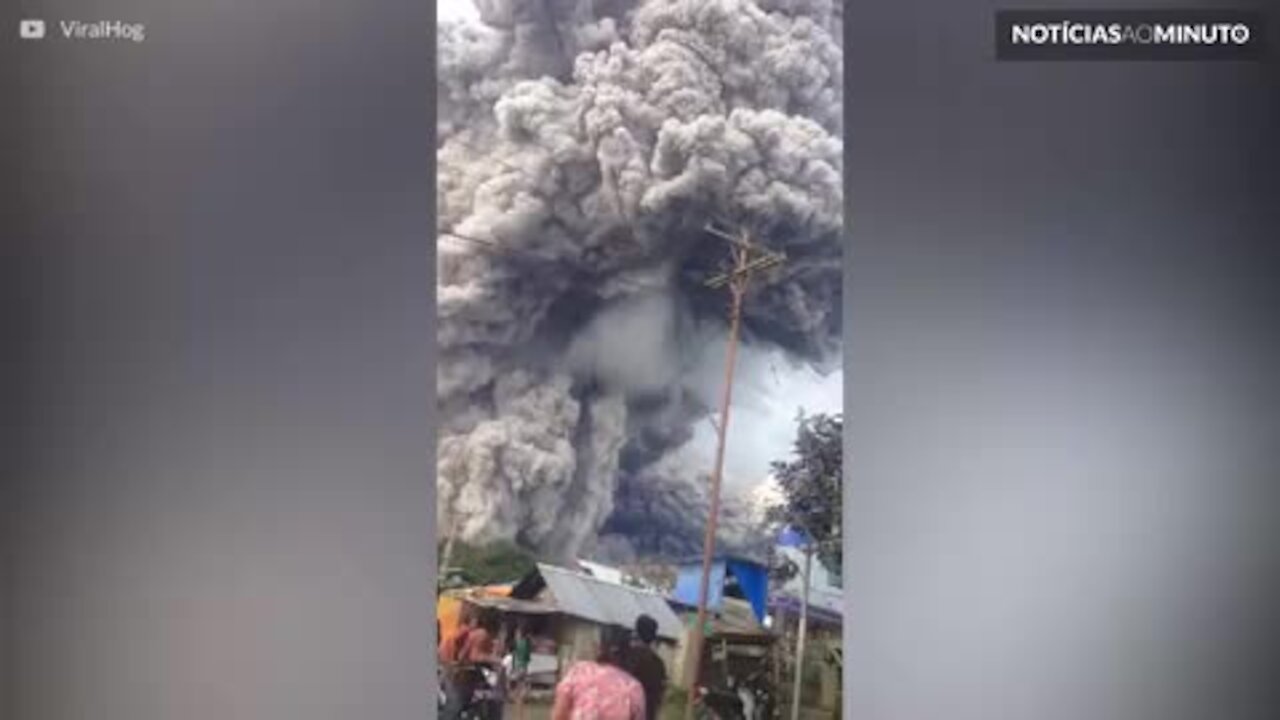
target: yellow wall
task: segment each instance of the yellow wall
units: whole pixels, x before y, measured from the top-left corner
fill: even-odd
[[[450,635],[458,627],[463,603],[461,599],[455,595],[439,595],[437,603],[437,618],[440,623],[441,639]],[[510,585],[499,585],[471,589],[469,592],[476,592],[482,595],[505,597],[509,596],[512,589]]]
[[[445,596],[439,596],[437,603],[437,618],[440,624],[440,630],[441,636],[438,641],[449,635],[457,628],[462,604],[460,600],[455,597]]]

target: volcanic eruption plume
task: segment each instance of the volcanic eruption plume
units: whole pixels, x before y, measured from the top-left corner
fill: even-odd
[[[728,231],[747,227],[759,243],[786,253],[787,263],[750,295],[744,310],[744,340],[749,346],[780,348],[799,361],[821,365],[839,351],[842,194],[842,59],[839,6],[829,0],[476,0],[482,22],[441,25],[438,41],[438,397],[444,419],[438,451],[439,527],[468,540],[511,539],[552,558],[591,551],[603,532],[630,538],[646,552],[655,527],[663,527],[660,551],[684,551],[701,530],[706,496],[698,479],[712,464],[687,450],[695,423],[705,420],[720,389],[692,382],[710,344],[723,345],[727,297],[703,283],[720,270],[726,243],[704,229],[711,220]]]

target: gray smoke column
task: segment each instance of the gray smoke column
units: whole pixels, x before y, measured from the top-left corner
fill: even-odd
[[[720,269],[726,245],[702,229],[711,220],[728,229],[748,227],[761,242],[786,253],[790,261],[748,303],[743,332],[748,345],[781,348],[799,360],[821,365],[839,350],[841,266],[842,57],[838,5],[823,0],[533,1],[477,1],[482,23],[443,25],[439,35],[438,260],[438,396],[446,423],[441,429],[438,475],[440,525],[470,540],[513,539],[549,557],[565,557],[592,550],[600,534],[652,518],[697,529],[697,480],[711,462],[690,457],[685,447],[719,389],[690,385],[708,343],[723,343],[727,297],[701,284]]]

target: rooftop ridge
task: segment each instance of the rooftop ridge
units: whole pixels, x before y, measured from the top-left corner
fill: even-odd
[[[635,593],[649,595],[666,600],[667,596],[662,593],[644,588],[608,581],[589,574],[550,564],[538,563],[539,571],[551,570],[585,580],[615,588],[622,588]]]

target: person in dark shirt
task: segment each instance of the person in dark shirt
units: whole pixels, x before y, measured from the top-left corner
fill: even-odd
[[[657,638],[657,622],[649,615],[641,615],[636,620],[633,638],[625,658],[625,668],[643,687],[646,698],[646,710],[647,720],[654,720],[658,717],[667,685],[667,674],[665,664],[653,648]]]

